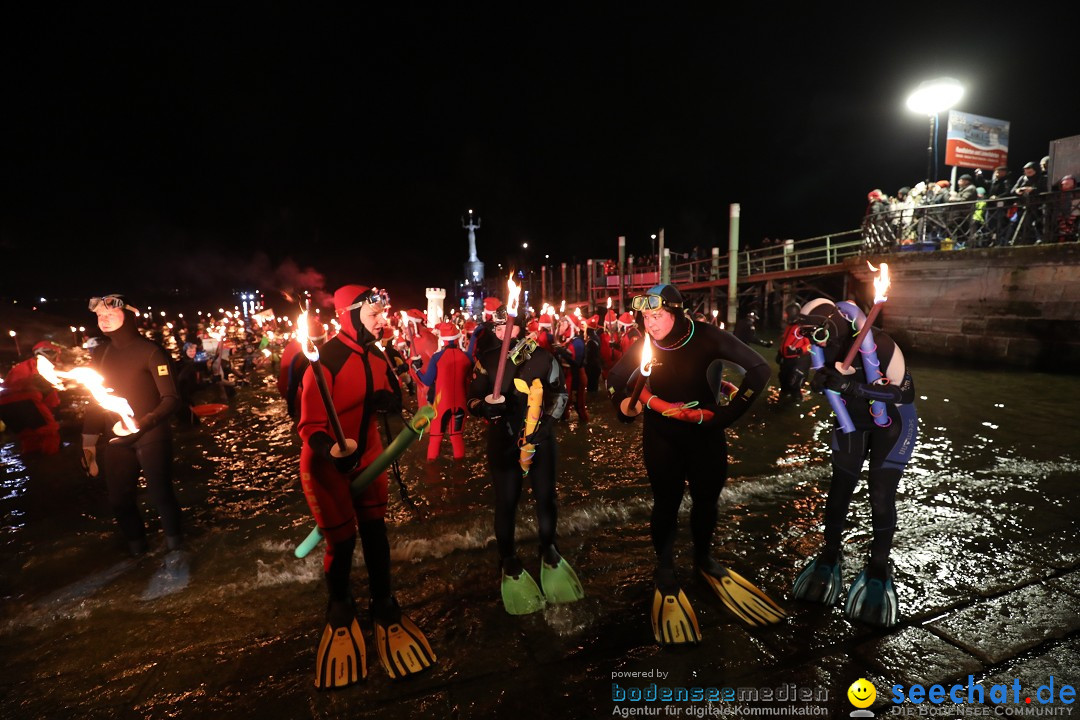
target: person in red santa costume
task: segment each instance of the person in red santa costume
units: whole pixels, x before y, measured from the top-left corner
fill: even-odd
[[[618,317],[617,324],[621,333],[619,344],[620,355],[625,354],[629,347],[642,337],[633,316],[630,312],[624,312]]]
[[[550,314],[546,313],[542,313],[538,318],[537,322],[538,328],[536,339],[538,346],[544,349],[548,352],[554,354],[554,344],[552,334],[552,318]]]
[[[417,309],[410,309],[405,314],[403,332],[410,346],[409,362],[410,368],[410,374],[416,384],[416,395],[418,408],[427,404],[428,388],[422,385],[419,380],[419,373],[426,369],[429,359],[438,349],[438,339],[425,324],[426,318],[425,314]]]
[[[429,438],[427,461],[434,461],[438,455],[443,435],[449,433],[454,460],[462,460],[465,456],[465,444],[462,436],[465,417],[467,387],[473,363],[472,357],[459,348],[461,333],[453,323],[443,322],[437,327],[442,348],[432,356],[426,371],[420,374],[420,381],[430,388],[428,400],[435,406],[436,415]]]
[[[580,420],[587,423],[588,419],[585,396],[587,381],[584,365],[585,361],[585,343],[579,332],[583,331],[574,315],[567,313],[560,320],[558,337],[563,343],[556,348],[555,354],[565,368],[567,391]]]
[[[388,481],[384,472],[355,497],[351,491],[350,480],[379,455],[383,448],[375,415],[401,412],[401,391],[393,368],[375,343],[387,323],[385,312],[390,300],[385,292],[359,285],[347,285],[334,292],[334,305],[341,331],[323,346],[319,365],[345,438],[345,448],[338,445],[315,375],[315,366],[309,365],[302,382],[298,431],[303,442],[300,458],[301,481],[307,502],[326,541],[323,569],[329,595],[326,623],[317,657],[316,688],[346,687],[366,676],[366,655],[350,580],[355,544],[359,534],[369,581],[370,607],[380,659],[390,677],[396,679],[429,669],[435,658],[422,632],[403,614],[391,589],[390,549],[385,521]],[[399,654],[398,643],[407,645]]]

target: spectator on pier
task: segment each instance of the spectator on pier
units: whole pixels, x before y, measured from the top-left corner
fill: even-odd
[[[954,210],[949,219],[949,226],[954,228],[954,238],[959,248],[963,248],[971,239],[970,235],[972,228],[972,215],[974,208],[970,205]],[[970,174],[964,173],[958,179],[957,188],[949,194],[949,203],[971,203],[977,199],[977,190],[973,182],[973,178]]]
[[[986,229],[989,244],[997,246],[1007,245],[1009,239],[1008,234],[1009,223],[1008,210],[1009,204],[1002,199],[1011,194],[1012,182],[1007,166],[998,166],[995,170],[987,191],[988,209]]]
[[[1033,162],[1029,162],[1024,165],[1023,174],[1017,181],[1012,190],[1012,194],[1020,198],[1020,224],[1015,234],[1014,244],[1023,245],[1037,244],[1042,242],[1042,213],[1038,198],[1040,194],[1046,192],[1046,178],[1044,174],[1040,173],[1037,164]]]

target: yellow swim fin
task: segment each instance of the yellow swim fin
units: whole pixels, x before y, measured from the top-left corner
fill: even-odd
[[[655,639],[658,644],[665,645],[698,643],[701,639],[701,632],[693,609],[688,599],[675,581],[673,572],[659,571],[657,583],[652,602],[651,621]]]
[[[366,655],[366,648],[360,629],[354,605],[351,601],[332,601],[327,613],[327,620],[317,652],[315,686],[319,689],[342,688],[358,682],[367,676]]]
[[[737,573],[710,559],[705,564],[698,566],[699,574],[720,599],[728,610],[738,619],[749,627],[758,627],[778,623],[787,617],[785,611],[765,593]]]
[[[373,611],[376,647],[381,663],[391,679],[400,679],[420,673],[430,668],[437,659],[426,637],[413,621],[403,614],[394,599],[390,598],[389,604],[378,612]]]

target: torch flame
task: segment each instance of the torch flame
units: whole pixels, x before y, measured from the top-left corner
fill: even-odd
[[[565,310],[566,302],[564,298],[561,302],[560,307],[560,311],[559,309],[560,314],[565,313]]]
[[[607,299],[606,303],[607,309],[611,309],[612,305],[612,300],[611,296],[608,296]]]
[[[515,282],[512,273],[507,282],[508,293],[507,306],[507,314],[511,317],[516,317],[518,313],[519,303],[519,297],[521,288]]]
[[[891,283],[888,264],[883,262],[880,266],[880,274],[874,278],[875,295],[874,304],[878,304],[886,301],[889,288]],[[868,260],[867,263],[872,272],[877,272],[878,268],[874,267]]]
[[[106,410],[116,413],[120,416],[122,425],[128,434],[138,432],[139,429],[134,421],[134,413],[127,400],[113,394],[112,389],[104,387],[104,378],[97,372],[87,367],[77,367],[70,371],[57,371],[52,363],[46,357],[38,356],[37,361],[38,374],[60,390],[64,388],[61,378],[71,379],[84,386],[90,393],[96,402]]]
[[[296,325],[296,338],[300,345],[302,351],[310,362],[319,362],[320,356],[318,348],[310,340],[308,330],[308,310],[305,309],[299,314]]]
[[[651,374],[652,356],[651,343],[648,336],[645,337],[641,357],[640,371],[642,375],[647,377]]]

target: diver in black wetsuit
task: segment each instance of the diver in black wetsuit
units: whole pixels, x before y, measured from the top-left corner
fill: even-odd
[[[505,307],[494,312],[492,337],[500,342],[478,356],[468,393],[468,409],[474,415],[488,419],[487,447],[488,467],[495,492],[495,534],[503,574],[502,593],[505,609],[512,614],[526,614],[540,609],[545,602],[567,602],[578,598],[560,595],[560,588],[573,572],[559,554],[555,546],[557,515],[556,488],[556,442],[554,425],[564,414],[567,403],[566,387],[560,364],[553,355],[530,340],[516,359],[508,359],[502,379],[501,402],[492,402],[496,375],[502,353],[502,336],[508,329],[516,335],[520,329],[515,323],[508,325]],[[515,548],[515,517],[525,475],[530,483],[536,507],[543,596],[517,556]],[[534,411],[540,419],[531,434],[524,434],[531,396],[515,385],[519,379],[529,388],[536,379],[542,388],[539,405]],[[531,445],[536,449],[526,473],[521,463],[522,451],[518,441]]]
[[[849,374],[841,374],[836,366],[854,339],[853,321],[860,312],[852,304],[816,299],[804,306],[797,321],[802,335],[811,340],[824,363],[811,382],[812,390],[838,392],[844,400],[838,407],[849,416],[854,430],[845,433],[839,421],[832,435],[832,478],[825,511],[825,547],[797,578],[792,594],[797,598],[833,605],[842,592],[841,543],[846,516],[864,463],[869,457],[868,479],[873,529],[868,565],[852,585],[844,605],[847,617],[883,627],[898,623],[899,609],[888,560],[897,522],[895,496],[903,471],[916,445],[918,428],[913,381],[899,347],[884,331],[873,330],[876,357],[857,352]]]
[[[104,383],[116,396],[126,399],[132,410],[138,431],[124,436],[113,436],[106,445],[104,467],[110,505],[132,553],[138,555],[148,550],[145,524],[137,504],[138,479],[141,470],[145,477],[150,494],[159,512],[169,550],[179,550],[182,544],[181,509],[172,484],[172,446],[169,420],[180,404],[170,359],[161,347],[141,336],[136,325],[135,310],[119,295],[91,298],[89,306],[97,315],[99,328],[111,341],[95,359],[94,367],[104,378]],[[84,421],[83,448],[90,454],[88,466],[93,466],[98,435],[109,431],[118,416],[92,405]]]
[[[744,606],[743,597],[725,598],[713,582],[733,575],[710,557],[717,518],[717,501],[727,478],[727,453],[725,428],[741,417],[766,387],[771,372],[765,359],[730,333],[708,324],[696,323],[684,315],[682,295],[672,285],[659,285],[633,300],[634,309],[640,311],[653,348],[653,361],[648,383],[643,438],[644,457],[654,501],[651,519],[651,534],[657,558],[657,598],[682,606],[687,618],[694,615],[675,581],[674,547],[679,507],[687,485],[693,502],[690,519],[696,569],[737,616],[746,621],[737,606]],[[608,375],[608,388],[620,420],[630,422],[634,409],[624,404],[638,375],[644,340],[635,341]],[[725,362],[740,366],[746,372],[740,386],[721,387]],[[749,612],[761,625],[783,618],[783,610],[758,608]],[[657,639],[660,643],[697,642],[696,620],[687,630],[690,640],[672,639],[658,632]],[[654,629],[669,620],[656,617],[654,604]]]

